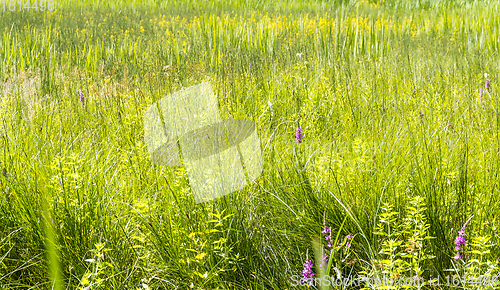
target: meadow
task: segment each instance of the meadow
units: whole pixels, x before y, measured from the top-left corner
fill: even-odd
[[[500,33],[500,3],[496,1],[395,0],[367,1],[272,1],[249,0],[191,1],[54,1],[54,11],[21,8],[0,11],[0,289],[465,289],[499,289],[499,239],[500,107],[498,96]],[[149,106],[169,94],[206,81],[214,87],[222,118],[245,118],[255,123],[260,140],[264,167],[262,175],[246,188],[211,201],[196,204],[184,168],[152,165],[144,138],[143,114]],[[351,279],[352,285],[305,285],[324,275]],[[413,279],[425,282],[387,286],[365,282],[380,277]]]

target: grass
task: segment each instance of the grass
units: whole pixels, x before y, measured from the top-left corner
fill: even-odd
[[[317,236],[326,221],[342,237],[353,233],[354,272],[381,259],[379,252],[389,244],[375,232],[385,203],[392,203],[402,225],[414,196],[423,197],[430,238],[427,248],[436,258],[424,261],[424,277],[447,277],[449,269],[466,267],[454,258],[453,238],[472,215],[466,231],[472,236],[488,236],[491,247],[478,237],[470,248],[489,249],[480,259],[495,262],[498,255],[497,234],[499,151],[498,58],[500,17],[498,3],[491,1],[393,1],[277,2],[251,1],[185,2],[59,2],[54,12],[2,12],[0,23],[0,192],[0,285],[7,289],[134,289],[138,288],[197,289],[291,289],[292,275],[301,275],[303,261],[314,254],[311,238]],[[209,80],[216,91],[222,118],[244,118],[254,121],[260,138],[264,164],[263,175],[245,189],[204,204],[195,203],[183,168],[157,166],[150,163],[143,134],[142,116],[146,109],[166,94]],[[295,143],[295,128],[302,127],[303,143]],[[486,77],[492,82],[491,90],[486,92]],[[475,253],[467,252],[466,261],[472,261]],[[468,271],[480,276],[478,268]],[[79,91],[86,99],[80,102]]]

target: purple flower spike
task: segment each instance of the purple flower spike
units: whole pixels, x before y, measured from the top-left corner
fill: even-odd
[[[83,92],[81,91],[79,91],[79,98],[82,103],[83,104],[85,100],[85,97]]]
[[[466,241],[464,237],[460,235],[455,239],[455,245],[459,246],[464,245],[465,245]]]
[[[463,261],[463,257],[461,253],[462,250],[463,252],[463,246],[465,246],[466,242],[465,236],[466,236],[465,230],[465,226],[458,231],[458,235],[455,240],[454,242],[455,246],[455,250],[457,251],[456,255],[454,257],[455,260],[459,260]]]
[[[490,80],[488,79],[486,79],[485,86],[487,92],[490,93],[491,83],[490,85]]]
[[[295,135],[296,141],[296,143],[302,143],[302,137],[303,139],[302,133],[301,135],[302,129],[299,127],[297,127],[296,132],[296,137]]]
[[[313,267],[312,261],[310,260],[306,260],[306,261],[304,264],[304,268],[302,272],[303,274],[302,282],[305,282],[310,278],[314,276],[314,273],[312,269]]]

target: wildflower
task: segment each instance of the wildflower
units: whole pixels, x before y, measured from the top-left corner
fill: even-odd
[[[296,136],[295,136],[297,144],[298,143],[302,143],[302,137],[303,139],[302,133],[301,135],[302,129],[299,127],[297,127],[296,132]]]
[[[487,92],[490,93],[491,83],[490,85],[490,81],[487,77],[485,84],[485,87]]]
[[[346,249],[351,247],[351,239],[353,238],[350,234],[346,236],[347,243],[345,247],[346,247]]]
[[[327,245],[330,249],[333,245],[332,238],[331,234],[327,234],[329,235],[325,236],[325,240],[328,242]]]
[[[327,246],[331,248],[333,246],[331,232],[331,227],[327,228],[325,227],[323,231],[321,232],[328,235],[325,236],[325,240],[329,242],[328,243]]]
[[[198,260],[202,260],[206,255],[206,253],[200,253],[198,254],[197,254],[195,258]]]
[[[458,236],[455,241],[455,244],[458,245],[464,245],[466,241],[464,237],[462,236]]]
[[[463,256],[461,255],[461,251],[463,251],[463,247],[466,243],[465,236],[465,225],[458,231],[458,235],[456,238],[454,243],[455,245],[455,249],[457,252],[457,253],[454,258],[456,260],[462,260],[463,262]]]
[[[419,116],[421,119],[425,116],[424,115],[420,110],[419,115]]]
[[[82,103],[83,104],[85,100],[85,97],[83,92],[81,91],[79,91],[79,96],[80,100]]]
[[[483,92],[483,88],[480,88],[480,97],[483,97],[484,93]]]
[[[104,37],[104,43],[106,43],[106,37]]]
[[[252,63],[250,63],[249,66],[249,70],[253,69],[252,68]]]
[[[459,260],[463,261],[463,257],[458,251],[457,254],[453,257],[455,260]]]
[[[304,268],[302,272],[303,274],[302,282],[305,282],[310,278],[314,276],[314,273],[312,269],[313,267],[312,261],[310,260],[306,260],[306,261],[304,264]]]

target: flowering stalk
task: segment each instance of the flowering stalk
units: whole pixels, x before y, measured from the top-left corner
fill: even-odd
[[[459,235],[456,237],[455,242],[455,249],[457,252],[455,256],[454,257],[455,260],[459,260],[463,261],[463,257],[461,253],[462,250],[463,252],[463,247],[466,243],[465,236],[465,228],[462,227],[458,232]]]
[[[303,274],[302,282],[304,283],[308,281],[308,279],[314,276],[313,268],[313,264],[311,260],[305,260],[307,261],[303,264],[304,266],[304,268],[302,272]]]
[[[79,91],[79,98],[82,104],[84,104],[85,98],[84,93],[81,91]]]
[[[299,127],[297,127],[296,132],[296,137],[295,135],[296,143],[302,143],[302,139],[303,137],[301,133],[302,131],[303,130]]]
[[[353,238],[350,234],[346,236],[347,243],[345,247],[346,247],[346,249],[350,248],[351,246],[351,239]]]
[[[456,238],[454,242],[455,246],[455,250],[457,251],[456,255],[454,257],[455,260],[459,260],[463,261],[464,259],[462,252],[464,250],[463,246],[464,247],[466,243],[465,235],[466,237],[465,229],[472,217],[470,217],[463,226],[458,232],[458,236]]]
[[[328,247],[331,248],[333,246],[331,232],[331,227],[327,228],[325,227],[323,231],[321,232],[328,235],[325,236],[325,239],[328,243]]]

